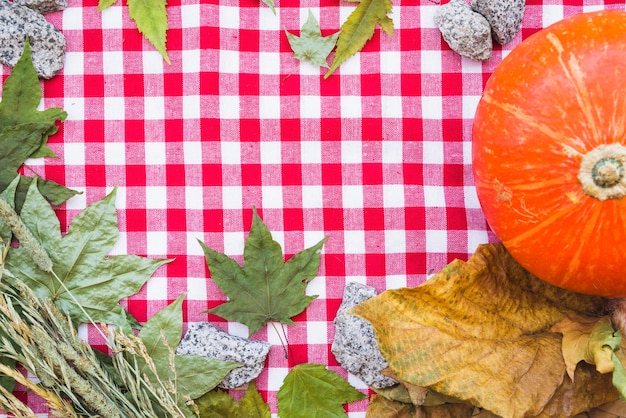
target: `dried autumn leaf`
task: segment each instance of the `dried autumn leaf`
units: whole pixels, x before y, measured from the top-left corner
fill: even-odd
[[[404,381],[471,403],[503,417],[535,416],[549,410],[559,416],[570,416],[618,398],[609,375],[601,375],[583,364],[577,368],[573,384],[567,376],[561,349],[562,335],[548,331],[568,314],[592,315],[602,312],[604,304],[602,298],[577,294],[551,286],[538,280],[515,262],[502,245],[482,245],[466,263],[456,260],[421,286],[409,289],[389,290],[353,308],[352,312],[372,323],[381,352],[396,375]]]
[[[207,311],[229,320],[237,321],[248,326],[250,335],[256,334],[267,322],[274,320],[289,325],[294,323],[290,318],[302,312],[317,296],[304,295],[307,284],[317,275],[320,261],[320,253],[326,237],[315,245],[296,254],[285,263],[280,244],[273,240],[270,232],[254,209],[251,229],[244,246],[244,263],[243,268],[233,259],[208,247],[199,241],[203,249],[212,279],[229,298],[227,302]]]
[[[374,395],[369,402],[366,418],[471,418],[474,414],[474,407],[470,405],[461,403],[449,403],[433,406],[424,406],[418,407],[414,405],[390,400],[378,395]]]
[[[317,21],[309,8],[308,19],[302,27],[300,37],[294,35],[287,31],[286,32],[290,46],[294,52],[294,57],[303,61],[308,61],[312,64],[324,67],[329,67],[326,60],[336,43],[340,32],[324,37],[321,35],[321,31]]]
[[[282,385],[277,394],[279,417],[284,418],[317,417],[332,418],[338,418],[347,417],[343,408],[342,404],[365,399],[367,396],[356,389],[336,373],[319,364],[299,364],[292,369],[285,378]]]
[[[620,346],[620,337],[613,328],[610,317],[606,316],[598,317],[584,317],[579,315],[573,316],[567,317],[552,327],[551,331],[561,333],[563,337],[562,351],[569,377],[573,379],[577,364],[582,361],[595,365],[599,373],[608,373],[613,372],[614,366],[613,361],[614,351]]]
[[[366,42],[372,38],[377,22],[388,36],[392,36],[394,25],[392,19],[388,15],[392,10],[392,5],[391,0],[350,0],[359,2],[357,8],[351,13],[346,21],[342,24],[337,44],[336,52],[332,63],[324,78],[328,77],[347,59],[362,49]]]

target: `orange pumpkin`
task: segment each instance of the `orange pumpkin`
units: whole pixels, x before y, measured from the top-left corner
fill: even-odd
[[[486,219],[495,234],[519,263],[542,280],[573,291],[603,296],[626,297],[626,11],[603,11],[580,14],[560,21],[534,34],[518,45],[498,66],[488,81],[476,112],[473,128],[473,166],[477,191]]]

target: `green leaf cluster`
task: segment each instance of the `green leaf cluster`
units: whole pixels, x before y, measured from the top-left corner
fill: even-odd
[[[3,86],[0,104],[0,190],[4,190],[14,179],[18,170],[28,158],[57,157],[47,145],[48,137],[58,131],[57,121],[64,121],[67,116],[66,112],[59,108],[49,108],[42,111],[38,110],[42,95],[38,77],[31,60],[30,45],[27,40],[22,54]],[[77,193],[53,181],[37,178],[38,187],[43,195],[54,205],[60,204]],[[21,176],[15,200],[18,211],[23,203],[26,192],[33,181],[33,177]]]

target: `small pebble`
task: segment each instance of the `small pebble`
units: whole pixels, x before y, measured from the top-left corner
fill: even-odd
[[[245,365],[232,370],[218,386],[224,389],[230,389],[237,388],[255,379],[263,371],[265,360],[272,345],[268,342],[248,339],[235,336],[223,331],[207,322],[189,323],[188,330],[178,346],[176,354],[196,354],[215,359],[241,363]]]
[[[334,320],[335,334],[331,350],[337,360],[342,367],[365,382],[369,386],[376,388],[391,387],[399,382],[386,376],[380,372],[388,366],[380,351],[374,333],[373,326],[368,322],[346,312],[351,308],[366,300],[376,296],[376,289],[353,281],[346,285],[341,305]]]
[[[485,17],[490,24],[493,38],[498,44],[503,45],[511,41],[520,30],[525,8],[525,0],[472,0],[471,8]]]
[[[31,47],[31,57],[36,71],[39,77],[48,79],[54,76],[63,68],[66,45],[65,37],[55,26],[47,21],[40,13],[27,7],[12,3],[6,0],[0,0],[0,63],[13,67],[21,57],[24,47],[25,40],[28,36]]]
[[[25,6],[38,12],[42,14],[46,14],[50,13],[64,10],[67,6],[67,0],[13,0],[13,3]]]
[[[473,11],[470,5],[461,0],[451,0],[450,2],[439,7],[434,18],[436,24],[439,28],[444,39],[450,47],[453,50],[461,55],[477,61],[484,61],[490,59],[492,52],[493,44],[490,25],[486,18],[480,14]]]

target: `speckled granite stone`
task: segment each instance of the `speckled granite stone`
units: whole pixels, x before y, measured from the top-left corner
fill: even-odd
[[[25,6],[42,14],[46,14],[50,13],[64,10],[67,6],[67,0],[13,0],[13,3]]]
[[[206,322],[189,323],[188,329],[177,349],[177,354],[196,354],[220,360],[238,362],[245,365],[232,370],[218,386],[225,389],[237,388],[249,382],[257,377],[263,369],[266,357],[271,347],[269,342],[254,340],[233,336]]]
[[[5,0],[0,0],[0,63],[13,67],[17,62],[22,54],[26,37],[28,37],[31,47],[31,55],[34,67],[39,77],[48,79],[57,74],[63,67],[66,44],[66,40],[62,33],[39,13],[27,7],[15,4]]]
[[[472,0],[471,8],[485,17],[490,24],[493,38],[497,42],[502,45],[506,44],[513,39],[521,28],[525,7],[525,0]]]
[[[473,11],[470,5],[461,0],[451,0],[450,2],[439,7],[436,12],[434,18],[436,24],[440,30],[444,39],[451,49],[463,56],[479,61],[487,60],[491,57],[493,44],[490,25],[486,18],[480,14]]]
[[[331,349],[339,364],[354,375],[362,379],[366,384],[375,388],[391,387],[399,382],[381,374],[381,370],[388,366],[379,349],[374,334],[373,326],[368,322],[346,312],[351,308],[366,300],[376,296],[376,290],[372,287],[353,282],[346,284],[341,305],[334,320],[335,334]]]

